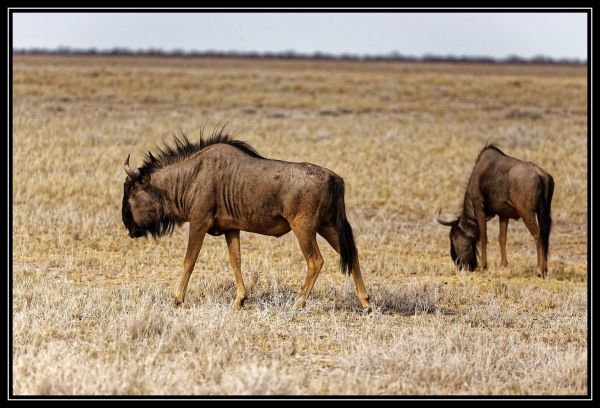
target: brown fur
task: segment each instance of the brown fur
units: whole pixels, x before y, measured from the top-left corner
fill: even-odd
[[[240,309],[246,296],[240,268],[240,251],[239,230],[277,237],[294,231],[307,262],[308,272],[305,284],[297,304],[299,308],[304,306],[322,266],[323,262],[316,240],[317,233],[323,236],[342,257],[342,265],[347,264],[352,273],[361,305],[368,309],[368,297],[362,278],[351,229],[346,219],[343,198],[343,180],[332,171],[309,163],[295,163],[265,159],[246,144],[219,133],[208,140],[202,140],[197,144],[190,143],[185,137],[176,140],[175,149],[165,145],[157,158],[149,153],[137,177],[128,177],[125,183],[123,203],[123,220],[133,238],[149,234],[160,236],[171,231],[175,225],[186,222],[190,224],[188,245],[181,282],[175,298],[177,305],[184,301],[187,286],[205,235],[225,235],[229,250],[229,260],[236,277],[237,287],[236,307]]]
[[[550,210],[554,184],[553,177],[535,164],[522,161],[506,155],[495,145],[487,145],[480,153],[474,167],[465,193],[463,211],[459,217],[449,221],[438,220],[442,224],[451,226],[450,238],[451,242],[451,255],[456,264],[472,270],[477,266],[476,242],[479,242],[481,251],[481,262],[478,269],[487,269],[486,247],[487,243],[486,221],[497,215],[500,219],[500,228],[499,241],[501,249],[501,266],[507,266],[506,251],[506,236],[509,219],[522,219],[536,241],[538,257],[536,268],[539,276],[545,277],[547,273],[547,260],[551,218]]]

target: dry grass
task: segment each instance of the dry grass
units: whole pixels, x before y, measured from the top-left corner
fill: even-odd
[[[585,69],[569,67],[475,66],[198,59],[43,57],[17,56],[13,62],[13,388],[14,394],[386,394],[581,395],[587,393],[587,106]],[[242,233],[242,268],[250,296],[244,311],[233,311],[235,288],[223,237],[206,239],[183,308],[170,304],[180,274],[186,242],[186,226],[162,241],[128,239],[120,218],[124,158],[132,152],[132,163],[139,163],[142,154],[181,127],[193,138],[205,122],[208,128],[228,122],[227,129],[266,156],[291,161],[306,161],[328,167],[345,177],[347,211],[358,242],[365,282],[373,299],[374,311],[366,315],[360,311],[352,283],[339,273],[337,255],[320,239],[325,265],[305,310],[297,313],[292,305],[305,276],[305,262],[291,233],[279,239]],[[554,227],[550,242],[549,279],[544,281],[534,276],[535,248],[523,222],[510,222],[507,248],[510,268],[499,269],[499,247],[493,238],[488,247],[490,270],[482,274],[456,271],[451,264],[447,230],[433,221],[437,209],[458,210],[475,156],[487,141],[495,141],[509,154],[538,163],[555,177],[556,186],[553,204]],[[497,234],[498,222],[489,222],[490,239]]]

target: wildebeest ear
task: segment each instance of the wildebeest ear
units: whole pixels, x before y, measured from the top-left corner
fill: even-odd
[[[140,179],[139,182],[142,184],[149,184],[151,181],[151,174],[148,173],[144,173]]]
[[[454,216],[445,215],[441,215],[441,209],[436,216],[436,220],[441,224],[447,226],[454,226],[458,224],[459,220],[459,218]]]

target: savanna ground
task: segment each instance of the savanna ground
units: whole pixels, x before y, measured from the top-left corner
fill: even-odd
[[[581,395],[587,393],[587,108],[585,67],[432,64],[122,57],[15,56],[13,60],[13,133],[12,382],[14,394],[290,394]],[[176,308],[171,301],[180,277],[187,240],[187,225],[162,240],[129,239],[121,220],[123,162],[129,152],[138,166],[144,153],[182,129],[192,140],[222,124],[234,136],[249,143],[266,157],[314,163],[334,170],[346,180],[346,210],[356,236],[364,278],[372,299],[373,312],[361,312],[352,281],[339,272],[339,256],[319,237],[325,264],[304,311],[295,311],[294,300],[304,281],[307,266],[292,233],[277,239],[242,232],[242,268],[249,296],[243,311],[234,311],[235,286],[224,237],[206,237],[183,307]],[[510,221],[507,248],[510,267],[499,268],[498,218],[488,223],[490,269],[483,273],[456,271],[449,256],[448,229],[435,222],[436,211],[459,212],[467,179],[479,151],[488,141],[497,143],[507,154],[538,163],[554,176],[556,185],[552,207],[554,222],[550,243],[549,276],[545,281],[535,276],[535,243],[521,221]]]

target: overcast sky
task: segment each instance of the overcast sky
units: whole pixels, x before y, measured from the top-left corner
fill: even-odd
[[[541,55],[556,58],[568,58],[587,59],[587,17],[585,13],[410,13],[403,12],[371,13],[210,13],[203,12],[169,13],[23,13],[16,10],[13,16],[13,47],[17,49],[32,48],[55,48],[59,47],[108,49],[118,47],[137,49],[159,48],[168,51],[176,49],[188,51],[244,51],[271,52],[292,51],[303,53],[359,54],[364,55],[398,53],[410,56],[422,56],[426,54],[504,58],[513,55],[528,58]]]

